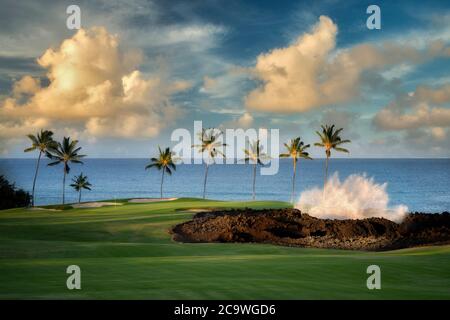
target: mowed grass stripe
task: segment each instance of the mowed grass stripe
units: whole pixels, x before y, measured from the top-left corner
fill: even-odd
[[[281,247],[263,244],[185,244],[173,242],[167,230],[173,225],[190,219],[194,213],[185,212],[189,209],[204,208],[271,207],[275,208],[291,206],[281,202],[232,202],[180,199],[175,201],[140,204],[125,204],[121,206],[46,212],[21,209],[0,211],[0,298],[127,299],[330,299],[410,299],[425,298],[450,299],[450,246],[417,248],[378,253],[351,251]],[[68,291],[65,285],[67,277],[65,270],[69,264],[78,264],[82,270],[82,291]],[[367,278],[366,269],[369,264],[379,264],[382,270],[382,291],[369,291],[365,284]]]

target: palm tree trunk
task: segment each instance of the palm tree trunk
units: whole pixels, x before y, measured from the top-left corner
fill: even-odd
[[[297,162],[295,158],[294,157],[293,164],[293,173],[292,188],[292,192],[291,201],[294,202],[295,196],[295,186],[296,170],[296,162]]]
[[[160,197],[162,200],[163,196],[163,189],[164,175],[164,171],[165,171],[163,167],[162,172],[161,182],[160,191]]]
[[[62,203],[64,206],[65,202],[65,185],[66,175],[66,171],[64,167],[63,185],[62,196]]]
[[[324,185],[324,191],[327,183],[328,175],[328,166],[329,156],[327,155],[325,162],[325,170]]]
[[[204,182],[203,195],[203,199],[205,199],[206,193],[206,185],[207,181],[208,169],[208,165],[206,162],[205,166],[206,164],[205,173]]]
[[[35,196],[35,186],[37,178],[40,162],[41,157],[42,153],[42,151],[40,151],[39,154],[36,167],[33,183],[32,192],[32,206],[34,206],[35,200],[34,202]]]
[[[255,187],[256,189],[256,169],[257,167],[256,162],[253,167],[253,200],[255,200],[256,194]]]
[[[82,189],[80,188],[79,192],[79,196],[78,203],[82,202],[81,201],[81,195]]]

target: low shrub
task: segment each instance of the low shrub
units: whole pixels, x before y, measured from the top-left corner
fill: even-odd
[[[32,198],[30,194],[22,189],[16,188],[14,184],[12,184],[2,175],[0,175],[0,210],[12,208],[23,207],[30,206]]]

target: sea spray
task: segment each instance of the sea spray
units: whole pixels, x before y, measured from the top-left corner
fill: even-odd
[[[302,211],[319,218],[342,219],[360,219],[372,217],[383,217],[393,221],[400,222],[403,218],[408,210],[407,206],[401,205],[389,208],[389,197],[386,191],[387,183],[379,184],[375,183],[373,178],[369,178],[364,174],[352,174],[341,183],[336,172],[328,181],[325,190],[322,188],[315,188],[302,192],[296,207]]]

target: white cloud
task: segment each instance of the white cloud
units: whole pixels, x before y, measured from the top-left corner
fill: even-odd
[[[245,109],[239,108],[240,109],[232,108],[213,108],[207,110],[213,113],[222,114],[240,115],[245,113]]]
[[[245,113],[238,117],[230,121],[225,122],[220,125],[219,127],[223,129],[232,128],[240,128],[245,129],[249,128],[253,125],[254,121],[254,118],[250,113],[246,112]]]
[[[253,117],[250,113],[246,112],[237,120],[237,124],[241,127],[243,128],[247,128],[251,126],[253,123]]]
[[[28,75],[27,75],[23,77],[19,80],[20,81],[15,82],[13,88],[13,94],[15,97],[19,97],[23,94],[33,94],[37,92],[40,88],[40,80],[32,77]]]
[[[396,146],[396,150],[403,148],[406,156],[420,152],[429,156],[444,156],[448,157],[450,148],[449,142],[450,126],[450,84],[445,84],[440,87],[432,88],[425,86],[418,86],[415,91],[399,96],[378,112],[373,119],[373,123],[377,129],[385,131],[397,132],[401,134],[401,140],[394,141],[387,141],[386,147]],[[387,152],[386,148],[382,151]]]
[[[210,44],[213,43],[217,35],[224,35],[228,30],[222,26],[210,24],[197,25],[193,25],[178,25],[161,28],[161,27],[156,30],[151,35],[153,45],[170,45],[184,43],[190,43],[204,47],[210,47]]]
[[[447,84],[435,89],[424,86],[420,86],[412,93],[401,95],[377,113],[373,121],[377,128],[385,130],[403,130],[421,128],[444,127],[450,127],[450,109],[448,105],[450,102],[450,84]],[[434,128],[435,133],[432,135],[436,136],[437,129]]]
[[[397,65],[382,72],[381,74],[385,79],[390,80],[403,77],[414,70],[414,66],[407,64],[404,63]]]
[[[136,68],[142,58],[139,52],[128,51],[124,53],[119,45],[118,38],[100,26],[87,30],[81,29],[72,37],[64,41],[55,49],[49,49],[37,60],[40,66],[46,68],[49,85],[41,88],[38,81],[27,75],[14,84],[13,95],[5,100],[0,106],[0,139],[6,139],[18,136],[44,128],[77,132],[89,138],[101,136],[135,138],[156,136],[167,124],[171,122],[181,113],[170,100],[171,96],[177,92],[185,90],[191,85],[185,81],[168,81],[165,74],[144,75]],[[22,94],[30,94],[29,98],[25,101],[17,97]]]
[[[450,126],[450,109],[446,108],[435,108],[425,105],[421,105],[413,108],[413,112],[407,113],[386,109],[381,110],[376,116],[374,120],[375,124],[380,128],[387,130],[402,130],[423,127],[430,127],[440,126],[445,127]]]
[[[431,128],[431,133],[433,137],[434,138],[441,141],[445,139],[447,135],[447,133],[445,129],[440,127],[433,127],[435,128]]]
[[[200,93],[207,94],[211,98],[219,99],[224,98],[233,98],[241,95],[242,89],[241,82],[249,78],[250,73],[248,69],[244,68],[240,68],[233,66],[227,66],[225,70],[221,74],[214,77],[208,76],[203,77],[203,84],[199,90]]]
[[[300,36],[294,44],[284,48],[275,49],[267,53],[259,55],[253,73],[263,83],[247,95],[245,102],[249,109],[274,112],[302,112],[325,105],[345,103],[359,96],[363,72],[382,72],[390,69],[392,74],[406,72],[407,68],[392,70],[397,65],[415,65],[433,57],[449,55],[449,50],[443,41],[439,40],[428,42],[425,49],[420,50],[410,45],[393,42],[386,42],[379,44],[362,43],[347,49],[335,50],[338,29],[331,19],[325,16],[321,16],[319,21],[310,32]]]

